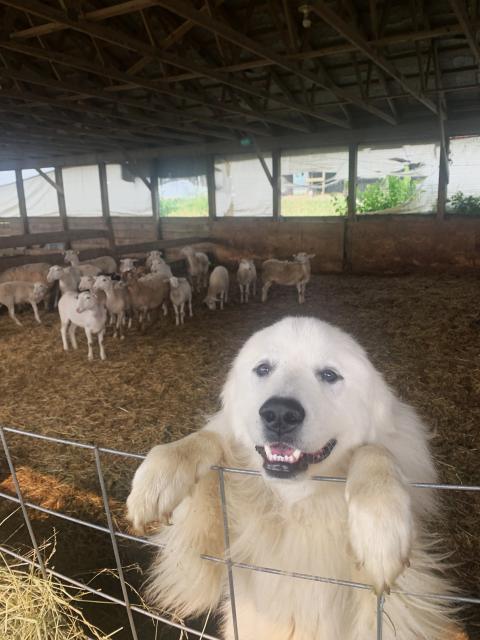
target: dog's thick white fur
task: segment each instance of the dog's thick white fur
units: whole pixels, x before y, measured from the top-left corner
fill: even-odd
[[[129,518],[136,530],[142,532],[149,523],[171,517],[172,526],[163,527],[155,539],[166,547],[153,565],[147,597],[157,605],[186,617],[217,608],[223,612],[223,638],[233,639],[226,566],[200,558],[200,553],[224,557],[222,516],[218,485],[218,472],[210,470],[212,465],[257,469],[261,476],[225,473],[232,560],[272,568],[369,584],[371,591],[237,568],[233,571],[240,640],[370,640],[375,637],[377,594],[392,586],[392,593],[385,598],[383,640],[445,640],[452,612],[442,600],[417,598],[399,594],[397,590],[427,594],[449,594],[453,590],[440,575],[441,563],[424,528],[436,508],[431,491],[409,487],[409,481],[433,482],[436,475],[427,443],[426,429],[413,409],[399,401],[356,341],[339,329],[313,318],[287,318],[251,336],[235,359],[222,393],[222,408],[203,429],[176,442],[155,447],[136,472],[127,505]],[[258,409],[271,397],[292,397],[305,408],[305,416],[294,444],[304,452],[319,452],[330,439],[338,441],[329,456],[291,479],[270,478],[263,468],[263,459],[254,447],[265,445],[266,437]],[[346,484],[311,480],[315,476],[347,476]],[[323,380],[321,372],[327,369],[339,374],[335,382]],[[269,364],[259,377],[258,364]]]

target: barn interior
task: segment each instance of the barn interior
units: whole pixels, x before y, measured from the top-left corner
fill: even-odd
[[[187,270],[181,251],[187,244],[207,253],[213,265],[225,265],[231,273],[230,300],[223,311],[206,309],[199,294],[194,296],[194,317],[178,328],[171,312],[144,330],[133,327],[122,342],[106,337],[107,361],[87,361],[83,335],[78,352],[63,354],[57,310],[40,311],[43,323],[37,326],[29,308],[18,314],[25,326],[17,327],[0,306],[0,426],[136,454],[197,430],[218,406],[219,393],[232,359],[248,335],[286,315],[315,315],[354,334],[397,393],[418,410],[432,430],[431,445],[443,484],[479,486],[480,406],[478,271],[480,264],[480,43],[480,6],[476,0],[312,0],[0,0],[0,272],[35,262],[64,265],[63,250],[75,249],[83,262],[106,255],[143,261],[150,250],[161,250],[176,276]],[[107,526],[93,452],[4,430],[2,436],[18,472],[0,455],[0,546],[21,553],[33,546],[19,503],[8,499],[21,493],[38,540],[56,548],[51,563],[57,571],[123,600],[122,586],[108,533],[78,525],[72,519]],[[443,517],[435,526],[451,556],[451,574],[466,600],[461,614],[470,640],[480,637],[480,539],[478,535],[479,492],[441,491]],[[293,287],[272,287],[269,300],[240,304],[234,275],[241,257],[254,260],[258,270],[269,257],[285,260],[302,251],[314,255],[306,302],[300,307]],[[138,460],[104,454],[101,462],[115,526],[125,533],[124,504]],[[120,629],[114,638],[132,638],[132,623],[124,606],[94,596],[81,608],[104,635]],[[124,537],[117,540],[131,601],[136,603],[151,551]],[[138,638],[179,637],[180,630],[133,612]],[[215,637],[215,621],[208,620],[207,631]],[[69,522],[55,517],[55,510],[72,518]],[[204,620],[187,623],[202,630]]]

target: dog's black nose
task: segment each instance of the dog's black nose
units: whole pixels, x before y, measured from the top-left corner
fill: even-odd
[[[292,398],[280,397],[274,396],[267,400],[262,406],[259,411],[261,417],[265,428],[270,436],[273,435],[280,438],[282,435],[290,433],[297,429],[302,423],[305,417],[305,411],[301,404],[296,400]]]

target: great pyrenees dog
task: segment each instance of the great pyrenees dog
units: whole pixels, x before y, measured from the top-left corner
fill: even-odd
[[[153,540],[165,546],[152,567],[147,596],[151,603],[185,617],[216,609],[222,613],[222,638],[234,640],[226,565],[200,558],[201,554],[224,558],[224,536],[218,472],[212,465],[257,470],[257,474],[224,473],[232,562],[371,585],[364,589],[233,567],[233,579],[240,640],[371,640],[376,637],[377,594],[384,594],[383,640],[448,640],[454,612],[440,596],[454,593],[441,573],[442,564],[425,527],[437,508],[431,490],[411,487],[411,482],[436,482],[426,429],[413,409],[398,399],[354,339],[336,327],[310,317],[288,317],[250,337],[234,360],[222,393],[222,408],[201,430],[178,441],[153,448],[135,474],[127,505],[129,519],[136,532],[144,533],[149,524],[165,522]],[[315,476],[346,477],[346,483],[315,480]]]

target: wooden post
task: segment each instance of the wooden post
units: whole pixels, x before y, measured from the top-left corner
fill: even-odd
[[[62,167],[55,167],[55,182],[61,190],[57,189],[57,196],[59,212],[62,224],[62,230],[68,233],[69,229],[68,220],[66,208],[66,204],[64,192],[63,178]],[[65,241],[65,248],[67,249],[71,248],[71,244],[70,239]]]
[[[156,232],[157,240],[159,240],[163,237],[161,221],[161,206],[159,194],[158,181],[158,160],[152,160],[151,179],[150,178],[151,191],[152,214],[156,223]]]
[[[445,216],[446,210],[447,191],[449,179],[449,168],[448,164],[449,144],[449,138],[445,138],[441,140],[441,147],[439,173],[437,208],[437,220],[443,220]]]
[[[356,191],[357,169],[358,145],[354,143],[349,145],[349,162],[348,185],[347,208],[349,220],[354,220],[356,215]]]
[[[27,213],[26,202],[23,182],[22,169],[15,169],[16,181],[17,195],[19,203],[20,216],[22,220],[23,228],[23,233],[25,234],[29,233],[29,225]]]
[[[281,154],[280,150],[274,150],[272,153],[272,176],[273,180],[272,185],[272,210],[274,219],[278,219],[281,215]]]
[[[206,157],[206,175],[208,194],[208,213],[211,220],[216,220],[216,195],[215,172],[215,156],[212,154]]]
[[[113,226],[110,213],[108,194],[107,178],[106,173],[106,164],[102,162],[98,164],[100,185],[101,200],[102,210],[102,214],[108,233],[109,247],[112,252],[115,252],[116,245],[115,244],[115,239]]]
[[[349,162],[348,185],[347,208],[347,217],[345,220],[344,229],[343,266],[345,271],[350,272],[352,269],[352,237],[353,229],[356,219],[356,193],[357,171],[358,144],[349,144]]]

